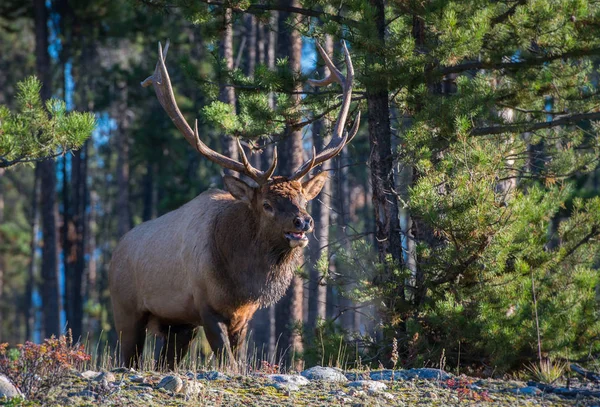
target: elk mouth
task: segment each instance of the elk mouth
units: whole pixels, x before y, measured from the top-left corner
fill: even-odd
[[[291,247],[305,247],[308,243],[308,238],[305,233],[301,231],[302,232],[289,232],[285,233],[285,237],[288,241]]]

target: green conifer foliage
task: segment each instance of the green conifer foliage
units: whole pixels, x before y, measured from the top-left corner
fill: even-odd
[[[32,162],[64,154],[72,149],[78,149],[91,134],[95,127],[95,116],[91,113],[67,112],[65,102],[57,99],[52,99],[43,104],[40,97],[41,84],[37,78],[30,77],[18,83],[17,104],[16,112],[11,112],[6,106],[0,106],[0,168],[9,167],[18,163]]]

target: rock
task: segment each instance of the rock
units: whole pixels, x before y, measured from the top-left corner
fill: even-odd
[[[194,397],[198,396],[204,387],[202,384],[196,381],[190,380],[188,380],[184,382],[184,387],[183,392],[186,396],[190,397]]]
[[[5,398],[10,399],[16,397],[23,397],[23,396],[19,389],[4,375],[0,374],[0,399]]]
[[[88,370],[81,373],[80,374],[81,377],[85,379],[90,380],[94,379],[102,373],[100,372],[89,370]]]
[[[157,389],[163,389],[172,392],[177,393],[182,390],[183,386],[183,382],[181,378],[177,376],[172,375],[168,375],[163,378],[156,386]]]
[[[217,371],[208,371],[210,372],[206,372],[198,373],[196,377],[196,378],[200,380],[230,380],[229,376]]]
[[[269,379],[275,382],[283,384],[292,384],[296,386],[303,386],[308,384],[311,382],[303,376],[299,375],[277,374],[272,374],[265,376]]]
[[[346,385],[350,387],[361,388],[368,390],[375,391],[382,391],[387,389],[387,385],[386,384],[379,381],[369,380],[356,380],[358,381],[352,381]]]
[[[524,395],[537,395],[542,393],[542,390],[536,387],[532,386],[528,386],[520,388],[512,389],[508,390],[513,393]]]
[[[393,370],[379,370],[370,372],[370,380],[383,381],[406,380],[405,371]]]
[[[414,368],[416,369],[411,369],[403,372],[408,380],[416,378],[428,380],[447,380],[453,377],[446,372],[440,369],[428,368]]]
[[[112,373],[122,374],[125,373],[135,373],[135,371],[132,367],[131,369],[123,367],[119,367],[111,370]]]
[[[99,373],[93,380],[98,382],[102,382],[104,381],[108,382],[112,382],[116,381],[116,375],[111,372],[107,372],[106,371]]]
[[[353,381],[366,380],[370,378],[370,376],[368,372],[346,372],[345,375],[348,380]]]
[[[88,390],[84,390],[79,392],[74,392],[68,393],[68,397],[79,397],[92,399],[96,399],[98,395],[98,394],[92,391]]]
[[[139,384],[147,383],[147,381],[145,377],[140,375],[131,375],[130,377],[129,375],[129,380],[133,383],[141,383]]]
[[[341,370],[336,368],[316,366],[303,371],[301,375],[310,380],[317,380],[335,382],[347,382],[348,380]]]

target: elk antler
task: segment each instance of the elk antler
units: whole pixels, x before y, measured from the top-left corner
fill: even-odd
[[[263,172],[251,166],[238,140],[238,151],[242,162],[237,161],[212,150],[199,138],[197,121],[196,119],[193,131],[183,116],[177,105],[168,73],[165,62],[169,45],[168,39],[163,51],[160,41],[158,45],[159,57],[154,73],[140,84],[144,87],[152,85],[161,105],[176,126],[190,144],[201,154],[211,161],[223,167],[246,175],[260,185],[266,184],[274,172],[277,164],[277,150],[274,149],[272,163],[268,170]]]
[[[336,67],[320,44],[316,44],[320,54],[329,69],[330,73],[326,78],[319,80],[309,80],[309,83],[314,86],[326,86],[334,82],[339,83],[342,87],[343,92],[342,99],[342,103],[338,117],[331,140],[325,149],[317,155],[313,147],[312,158],[304,163],[291,177],[292,180],[299,180],[311,171],[311,169],[325,162],[340,153],[344,146],[353,139],[358,130],[360,122],[360,112],[359,112],[351,129],[349,135],[344,129],[351,102],[354,74],[354,70],[349,52],[345,42],[342,43],[347,69],[346,78],[337,67]]]

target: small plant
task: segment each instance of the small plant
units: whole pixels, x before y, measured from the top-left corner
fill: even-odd
[[[446,387],[455,390],[460,400],[486,401],[487,402],[491,401],[488,391],[482,391],[478,392],[472,388],[473,380],[461,377],[459,378],[454,378],[446,380],[443,384]]]
[[[563,376],[568,366],[566,362],[554,362],[549,359],[543,359],[536,363],[531,363],[525,366],[525,368],[531,379],[541,383],[552,384]]]
[[[276,364],[272,364],[265,360],[263,360],[260,367],[257,371],[258,373],[267,374],[279,374],[280,372],[280,366]]]
[[[68,336],[53,337],[44,340],[43,344],[35,344],[29,341],[16,347],[17,353],[8,349],[8,344],[0,344],[0,372],[8,377],[25,395],[29,399],[35,399],[41,396],[62,382],[72,368],[78,368],[91,359],[90,355],[85,352],[82,344],[72,344],[72,337]]]
[[[395,369],[399,359],[398,345],[398,341],[394,336],[392,343],[392,348],[391,355],[390,359],[392,363],[392,369]]]

